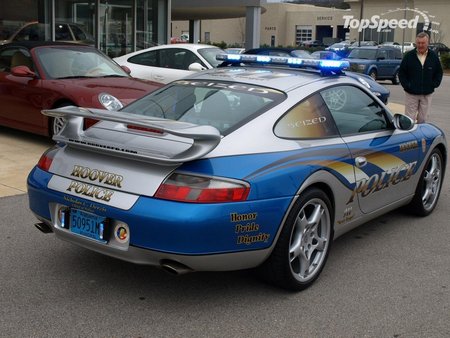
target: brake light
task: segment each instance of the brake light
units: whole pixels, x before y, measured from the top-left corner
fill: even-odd
[[[37,167],[45,171],[49,171],[49,169],[53,161],[53,159],[56,153],[57,149],[56,147],[53,147],[44,152],[44,153],[40,158],[37,164]]]
[[[127,129],[132,130],[147,132],[155,133],[159,134],[163,134],[163,131],[155,128],[150,128],[138,126],[132,125],[127,125]]]
[[[156,192],[155,197],[158,198],[176,201],[199,203],[237,202],[246,200],[250,190],[250,186],[245,182],[234,180],[219,179],[210,177],[196,176],[174,173],[164,182],[163,182]]]

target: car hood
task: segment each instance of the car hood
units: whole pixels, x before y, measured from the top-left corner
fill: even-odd
[[[102,93],[104,92],[112,95],[119,99],[124,105],[126,105],[143,96],[161,87],[162,85],[156,82],[126,77],[109,77],[107,78],[79,78],[58,80],[63,82],[73,87],[81,87],[87,89],[93,93]]]

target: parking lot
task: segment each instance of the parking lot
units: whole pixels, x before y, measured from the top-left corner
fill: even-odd
[[[33,225],[35,219],[28,208],[25,180],[28,172],[38,160],[41,152],[52,144],[51,140],[0,127],[1,190],[5,197],[0,198],[0,230],[4,235],[0,251],[0,337],[275,337],[449,337],[450,290],[450,257],[448,215],[450,192],[448,170],[436,210],[427,218],[414,217],[397,210],[374,220],[348,233],[335,241],[329,260],[322,275],[312,287],[300,293],[287,292],[262,283],[250,271],[197,273],[176,277],[155,268],[130,264],[77,247],[40,232]],[[446,77],[434,98],[431,120],[450,135],[450,122],[448,117],[450,77]],[[391,108],[397,111],[402,109],[403,93],[400,86],[394,86],[386,83],[391,91]]]

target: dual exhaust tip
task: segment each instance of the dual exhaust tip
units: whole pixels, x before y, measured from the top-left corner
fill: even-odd
[[[162,260],[160,264],[161,268],[165,271],[173,275],[182,275],[193,271],[192,269],[185,265],[175,261],[169,260]],[[42,222],[34,224],[37,229],[46,234],[54,232],[53,231],[51,227],[51,226],[46,223]]]

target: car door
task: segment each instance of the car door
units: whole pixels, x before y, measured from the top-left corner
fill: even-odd
[[[186,49],[180,48],[168,48],[164,49],[159,49],[159,66],[154,72],[152,80],[163,83],[168,83],[179,79],[194,73],[193,71],[189,71],[189,67],[192,63],[196,62],[202,64],[203,62],[191,51]]]
[[[398,130],[393,127],[390,117],[383,106],[369,94],[358,87],[347,85],[339,85],[322,90],[321,94],[336,123],[338,129],[344,141],[348,146],[352,155],[353,166],[356,178],[356,183],[348,203],[358,199],[361,210],[365,213],[370,213],[414,193],[415,187],[408,182],[417,168],[417,163],[419,156],[418,140],[408,131]]]
[[[376,56],[377,72],[377,77],[380,78],[384,78],[389,77],[390,72],[394,70],[389,69],[391,68],[388,55],[387,50],[383,49],[379,49],[377,52]]]
[[[39,104],[43,96],[40,79],[29,77],[15,76],[11,74],[11,68],[20,65],[26,65],[33,71],[33,63],[30,54],[27,49],[16,47],[2,49],[0,52],[0,59],[4,65],[0,69],[0,112],[1,124],[11,127],[35,132],[43,128],[45,119],[41,113],[41,107]]]

